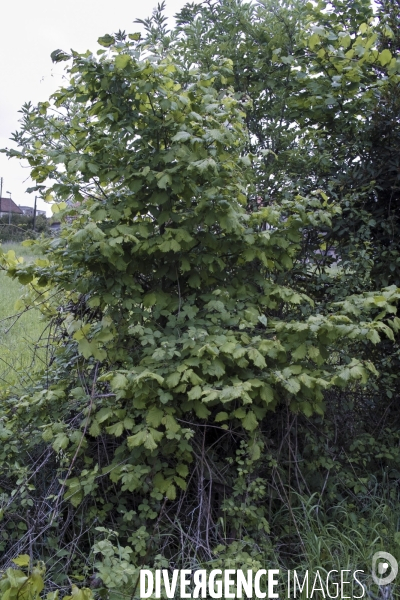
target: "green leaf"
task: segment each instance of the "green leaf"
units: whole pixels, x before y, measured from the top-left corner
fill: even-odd
[[[274,397],[274,393],[272,387],[268,384],[265,383],[260,389],[260,395],[261,397],[267,404],[273,401]]]
[[[197,161],[192,162],[189,166],[189,169],[196,169],[201,172],[203,172],[209,168],[215,169],[216,165],[216,163],[214,159],[210,157],[208,158]]]
[[[79,490],[71,494],[67,492],[65,495],[65,499],[69,500],[74,507],[77,508],[82,501],[84,496],[83,490]]]
[[[65,433],[61,432],[56,435],[53,442],[52,446],[55,451],[55,452],[59,452],[62,449],[66,449],[69,443],[69,439],[67,435]]]
[[[179,477],[175,476],[174,479],[175,483],[183,490],[185,491],[187,489],[187,485],[184,479],[183,479]]]
[[[51,58],[53,62],[60,62],[68,60],[72,57],[70,55],[59,49],[56,50],[54,50],[51,54]]]
[[[188,396],[189,399],[192,400],[200,398],[202,394],[202,389],[199,385],[195,386],[189,391]]]
[[[192,138],[192,135],[189,133],[185,131],[181,131],[172,137],[172,141],[186,141]]]
[[[229,417],[228,413],[224,412],[219,412],[216,416],[214,420],[216,421],[214,422],[219,422],[224,421],[229,419]]]
[[[352,378],[355,379],[361,379],[362,383],[366,383],[367,379],[367,374],[365,368],[361,365],[356,365],[350,369],[350,373]]]
[[[176,470],[179,475],[184,478],[185,478],[188,476],[189,472],[188,466],[185,464],[179,464],[176,466]]]
[[[320,37],[315,33],[312,35],[311,35],[308,41],[309,41],[309,45],[311,49],[314,49],[315,46],[320,43]]]
[[[262,368],[266,367],[266,363],[264,358],[260,352],[256,349],[254,348],[250,348],[248,352],[249,357],[257,367]]]
[[[124,427],[123,422],[119,422],[114,424],[107,427],[106,428],[107,433],[116,437],[120,437],[124,431]]]
[[[146,416],[146,422],[151,426],[155,428],[159,426],[160,425],[163,418],[164,414],[163,410],[159,408],[153,406],[148,412]]]
[[[312,360],[317,364],[322,364],[323,360],[321,356],[320,351],[317,347],[313,346],[309,346],[308,349],[308,354],[311,359]]]
[[[291,378],[284,381],[282,382],[283,386],[292,394],[296,394],[300,389],[300,385],[297,379],[298,378]]]
[[[166,497],[170,500],[172,501],[176,499],[176,489],[175,485],[171,484],[166,491]]]
[[[13,559],[12,558],[12,562],[18,566],[23,567],[28,567],[30,564],[30,559],[29,555],[25,554],[21,554],[23,555],[19,555],[17,558]]]
[[[142,430],[140,431],[134,435],[127,438],[128,447],[131,448],[137,447],[143,445],[145,441],[146,437],[146,430]]]
[[[53,439],[53,432],[51,428],[52,427],[49,427],[45,429],[42,434],[42,439],[46,442],[48,442]]]
[[[166,380],[166,385],[167,385],[169,389],[171,389],[177,386],[179,382],[181,377],[181,373],[177,372],[173,372],[175,373],[170,374]]]
[[[131,58],[129,55],[123,54],[119,54],[115,59],[115,64],[116,68],[120,70],[125,69],[127,65],[131,62]]]
[[[379,61],[382,66],[384,66],[389,63],[390,63],[392,59],[392,55],[389,49],[385,49],[379,53]]]
[[[100,409],[96,415],[96,419],[98,423],[102,423],[107,420],[112,416],[114,415],[114,412],[112,407],[104,407]]]
[[[366,337],[374,344],[376,344],[380,342],[380,337],[377,331],[373,329],[372,329],[367,333]]]
[[[247,413],[243,407],[240,407],[234,411],[233,415],[237,418],[241,419],[242,420],[244,419]]]
[[[157,184],[159,188],[164,189],[165,189],[172,184],[172,180],[170,175],[168,174],[163,174],[161,178],[159,179]]]
[[[154,450],[157,448],[157,444],[152,434],[153,433],[147,432],[144,442],[144,447],[149,450]]]
[[[172,415],[166,415],[163,419],[162,421],[166,428],[166,430],[175,433],[180,430],[180,426]]]
[[[207,418],[211,413],[211,412],[203,403],[199,401],[195,401],[194,404],[194,409],[197,417],[201,419],[207,419]]]
[[[127,377],[123,374],[122,373],[118,373],[112,378],[111,383],[111,388],[114,390],[126,389],[127,385],[128,385],[128,381]]]
[[[114,37],[109,35],[109,34],[104,35],[106,36],[99,37],[97,41],[98,41],[99,45],[103,46],[104,47],[109,47],[115,43],[115,39]]]
[[[305,401],[301,403],[301,409],[305,416],[310,417],[312,416],[313,412],[313,411],[312,407],[310,403],[306,401]]]
[[[244,419],[242,420],[242,424],[245,429],[249,431],[251,431],[255,430],[258,426],[258,422],[256,417],[253,411],[248,411]]]
[[[293,359],[296,360],[300,360],[304,358],[306,356],[307,352],[307,348],[306,344],[301,344],[292,354]]]
[[[100,434],[101,433],[101,429],[97,420],[94,420],[91,425],[89,429],[89,434],[94,437],[98,437]]]
[[[151,293],[146,294],[143,299],[143,305],[147,308],[148,308],[155,305],[157,300],[157,297],[155,293],[153,292],[149,292]]]

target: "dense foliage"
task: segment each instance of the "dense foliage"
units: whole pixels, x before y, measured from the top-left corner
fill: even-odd
[[[23,106],[20,131],[13,136],[21,148],[7,153],[28,161],[39,191],[64,223],[58,238],[36,241],[43,254],[32,266],[19,263],[12,253],[0,255],[3,266],[29,289],[23,302],[37,305],[51,325],[48,369],[25,388],[1,391],[1,471],[2,525],[0,545],[7,564],[21,552],[46,563],[52,589],[65,587],[70,577],[85,578],[85,585],[134,598],[139,567],[214,565],[257,569],[266,562],[286,568],[309,560],[313,527],[334,539],[332,552],[319,550],[314,560],[335,562],[344,543],[332,519],[365,538],[360,568],[366,568],[375,550],[393,548],[397,537],[388,524],[397,507],[399,440],[397,399],[398,281],[398,98],[400,61],[397,57],[397,7],[383,0],[376,18],[368,1],[322,3],[220,0],[186,6],[178,15],[175,31],[168,31],[161,7],[143,24],[146,35],[120,33],[99,38],[98,54],[53,52],[53,61],[69,60],[69,84],[43,103]]]
[[[33,216],[23,215],[12,215],[11,223],[9,217],[9,216],[0,217],[0,239],[2,243],[13,242],[18,242],[35,237],[36,234],[49,234],[49,225],[47,219],[44,215],[38,215],[34,222]]]

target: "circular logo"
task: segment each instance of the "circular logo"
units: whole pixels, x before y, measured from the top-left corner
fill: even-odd
[[[388,584],[392,582],[396,577],[398,573],[398,564],[396,559],[391,554],[386,552],[381,551],[374,554],[372,560],[372,576],[375,583],[379,586],[383,586]]]

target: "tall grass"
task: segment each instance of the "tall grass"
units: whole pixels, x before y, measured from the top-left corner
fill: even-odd
[[[311,597],[317,599],[324,597],[320,591],[311,595],[312,587],[318,572],[326,591],[327,574],[332,572],[327,584],[335,589],[335,582],[340,584],[342,570],[346,580],[352,583],[345,585],[344,598],[348,593],[351,599],[362,594],[360,586],[353,578],[353,573],[358,571],[357,578],[362,584],[365,590],[364,597],[381,598],[399,598],[399,592],[396,580],[387,587],[378,587],[372,577],[372,559],[374,554],[379,551],[389,552],[400,562],[399,533],[398,535],[399,506],[398,502],[385,502],[379,496],[373,497],[363,512],[347,503],[331,507],[326,514],[315,496],[309,498],[301,497],[293,492],[297,499],[297,507],[291,510],[292,517],[296,522],[296,529],[300,534],[301,542],[298,546],[298,552],[286,557],[282,580],[281,597],[293,597],[293,571],[296,570],[302,582],[308,570],[309,576],[308,596],[305,588],[302,593],[297,590],[297,598],[304,600]],[[291,590],[288,589],[288,563],[290,568]],[[288,515],[277,514],[276,519],[288,518]]]
[[[18,299],[27,291],[17,280],[10,279],[4,271],[0,271],[0,388],[9,387],[21,384],[25,380],[29,379],[32,373],[44,367],[46,354],[45,347],[45,339],[42,343],[40,339],[45,329],[45,325],[38,310],[32,309],[20,315],[21,309],[16,310],[15,305]],[[14,250],[17,256],[21,257],[28,263],[34,260],[35,256],[31,248],[15,243],[6,243],[1,246],[5,251]]]
[[[268,556],[257,553],[255,544],[249,540],[235,541],[235,552],[202,565],[199,560],[195,568],[218,569],[279,569],[276,591],[280,599],[321,600],[331,597],[355,599],[361,597],[379,600],[394,600],[400,597],[399,585],[396,579],[387,586],[378,586],[372,578],[372,562],[374,554],[379,551],[390,552],[400,563],[400,552],[398,527],[399,513],[399,501],[384,502],[378,495],[371,498],[363,511],[353,505],[343,502],[325,512],[316,494],[309,498],[292,491],[292,498],[295,504],[290,510],[286,505],[276,512],[271,522],[272,527],[279,525],[291,539],[289,552],[284,533],[276,545],[272,547]],[[175,558],[182,565],[183,554],[195,556],[196,551],[188,539],[186,548],[182,548],[182,555]],[[191,569],[194,562],[187,559],[182,568]],[[293,582],[296,576],[296,588]]]

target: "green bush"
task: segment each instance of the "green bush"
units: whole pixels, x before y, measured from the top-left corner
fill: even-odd
[[[3,390],[0,457],[3,512],[0,548],[9,559],[22,549],[47,562],[50,586],[66,589],[69,576],[99,577],[109,589],[133,595],[138,568],[161,565],[263,564],[266,558],[285,567],[312,560],[369,562],[374,540],[357,555],[352,542],[329,522],[331,513],[367,532],[366,510],[375,518],[371,531],[378,526],[373,490],[384,493],[388,463],[393,472],[399,454],[389,449],[398,434],[387,428],[388,441],[375,438],[367,416],[378,404],[365,383],[378,374],[365,349],[386,340],[394,343],[400,324],[396,315],[399,290],[394,286],[349,296],[345,281],[336,295],[341,272],[327,269],[317,257],[340,209],[319,186],[298,193],[293,182],[267,200],[259,196],[267,152],[250,152],[249,117],[253,104],[233,88],[235,64],[229,59],[214,57],[193,70],[173,51],[149,42],[142,49],[139,34],[101,37],[98,55],[54,52],[53,60],[70,60],[70,85],[57,91],[48,102],[23,107],[22,129],[15,137],[21,149],[8,154],[28,161],[38,185],[51,178],[43,197],[55,200],[54,211],[65,224],[57,238],[35,241],[43,255],[32,265],[20,265],[12,255],[0,255],[7,272],[29,288],[32,300],[48,319],[53,331],[48,370],[28,387],[12,395]],[[349,81],[363,67],[361,56],[352,62],[334,46],[334,60],[347,64]],[[389,484],[386,506],[398,507],[394,484]],[[332,80],[315,82],[312,71],[307,85],[326,86]],[[364,470],[382,468],[382,474],[365,476]],[[358,95],[350,85],[350,100],[357,105]],[[370,30],[359,42],[366,52]],[[307,35],[300,44],[316,45]],[[292,177],[293,155],[285,181]],[[328,552],[331,543],[338,554]]]

